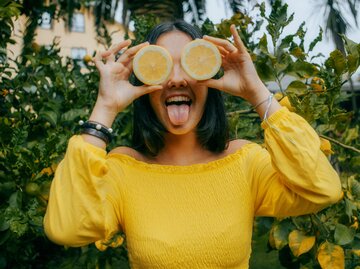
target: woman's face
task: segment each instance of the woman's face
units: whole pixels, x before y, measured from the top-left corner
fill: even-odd
[[[149,94],[150,103],[155,113],[159,120],[168,131],[168,132],[179,135],[195,131],[196,127],[201,119],[203,114],[208,92],[207,87],[203,86],[197,85],[197,81],[188,76],[182,68],[181,65],[181,54],[184,46],[192,40],[190,36],[180,31],[173,31],[162,34],[155,44],[163,47],[168,50],[173,60],[173,69],[168,80],[162,84],[163,89]]]

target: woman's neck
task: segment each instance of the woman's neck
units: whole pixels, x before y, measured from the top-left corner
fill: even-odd
[[[216,159],[216,154],[213,153],[203,148],[203,147],[199,142],[197,136],[195,132],[193,132],[183,135],[165,134],[165,146],[154,159],[153,161],[159,164],[174,165],[189,165],[199,163],[204,163]]]

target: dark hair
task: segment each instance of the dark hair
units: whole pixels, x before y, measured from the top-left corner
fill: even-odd
[[[229,134],[228,129],[228,125],[223,98],[221,92],[215,89],[209,88],[207,98],[203,115],[197,127],[197,134],[199,141],[203,147],[213,152],[221,152],[227,147]],[[167,131],[157,118],[152,108],[147,94],[134,101],[133,131],[132,140],[132,147],[142,153],[151,156],[156,156],[164,146],[164,135]],[[176,30],[181,31],[187,34],[193,39],[202,38],[201,30],[183,21],[176,21],[174,22],[168,22],[157,25],[148,35],[146,39],[150,44],[155,44],[158,38],[164,33]],[[141,85],[141,82],[135,79],[134,85]]]

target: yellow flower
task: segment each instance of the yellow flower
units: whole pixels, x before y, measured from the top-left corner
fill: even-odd
[[[334,152],[332,150],[330,141],[321,137],[320,138],[320,143],[321,141],[320,148],[324,153],[327,156],[329,156],[333,154]]]
[[[4,98],[7,94],[8,96],[9,91],[7,89],[3,89],[1,93],[2,96],[3,94]]]
[[[310,87],[311,86],[313,88],[314,92],[319,93],[323,92],[327,90],[326,86],[324,85],[325,83],[325,81],[321,78],[315,76],[311,81]]]

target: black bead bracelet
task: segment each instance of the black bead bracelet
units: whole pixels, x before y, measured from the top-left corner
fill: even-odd
[[[81,134],[88,134],[96,137],[102,140],[107,144],[111,142],[113,129],[109,128],[102,124],[97,122],[91,121],[87,121],[85,122],[81,120],[78,122],[82,129],[81,130]]]

